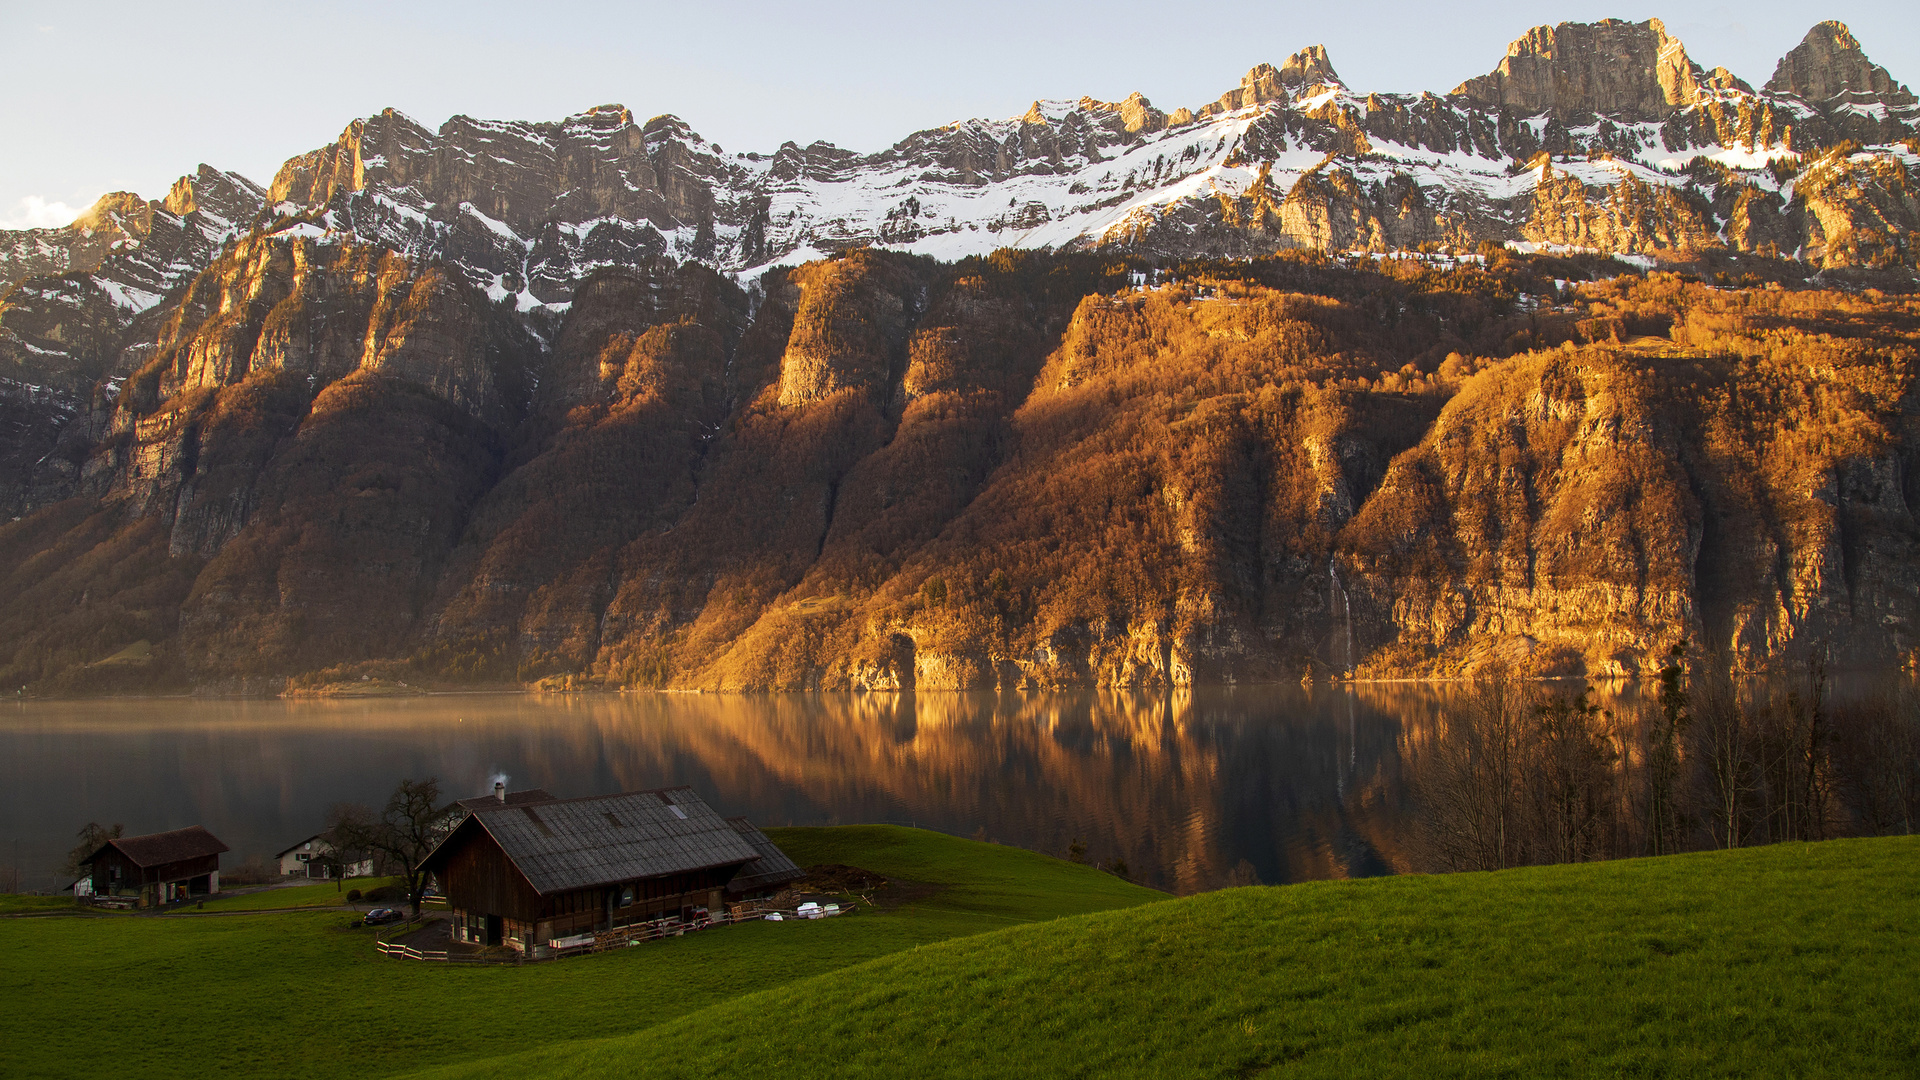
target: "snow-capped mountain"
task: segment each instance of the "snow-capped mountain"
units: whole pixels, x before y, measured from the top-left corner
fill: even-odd
[[[113,194],[68,229],[0,234],[0,354],[25,379],[78,387],[129,364],[118,355],[126,328],[247,227],[328,242],[366,242],[438,266],[518,310],[563,311],[586,273],[664,255],[742,275],[866,244],[952,259],[1003,248],[1108,248],[1160,257],[1241,257],[1301,248],[1332,252],[1471,247],[1486,242],[1585,249],[1643,259],[1715,248],[1801,258],[1815,268],[1911,263],[1920,105],[1836,22],[1818,24],[1757,92],[1722,68],[1703,69],[1657,20],[1538,27],[1512,44],[1496,69],[1443,95],[1363,94],[1345,85],[1320,46],[1254,69],[1212,104],[1164,112],[1136,93],[1123,101],[1040,101],[1018,118],[964,121],[912,134],[875,154],[789,143],[770,153],[726,151],[669,114],[640,122],[624,106],[604,105],[556,122],[485,121],[457,115],[433,131],[393,110],[352,122],[332,144],[284,163],[265,194],[243,179],[203,167],[161,203]]]
[[[550,124],[450,120],[435,133],[392,111],[353,123],[332,146],[286,163],[268,197],[274,213],[410,254],[457,263],[474,284],[523,307],[565,305],[572,284],[593,268],[656,253],[739,272],[869,244],[951,259],[1006,248],[1117,246],[1163,256],[1241,256],[1291,248],[1383,251],[1432,244],[1470,246],[1487,240],[1576,246],[1637,255],[1710,246],[1777,251],[1830,267],[1881,258],[1885,228],[1825,205],[1826,192],[1850,178],[1905,186],[1920,107],[1837,23],[1817,26],[1758,93],[1723,69],[1703,70],[1657,20],[1540,27],[1514,43],[1497,69],[1445,95],[1364,95],[1347,88],[1318,46],[1249,72],[1236,88],[1202,109],[1163,113],[1137,94],[1124,101],[1040,101],[1020,118],[966,121],[914,134],[873,155],[788,143],[772,154],[725,152],[670,115],[639,123],[623,106],[605,106]],[[1904,232],[1912,214],[1883,224]]]

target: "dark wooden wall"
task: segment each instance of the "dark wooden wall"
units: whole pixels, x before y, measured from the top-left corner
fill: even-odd
[[[117,885],[124,891],[137,891],[145,885],[183,880],[213,873],[219,869],[219,855],[215,854],[144,868],[137,866],[116,848],[108,847],[90,864],[95,894],[106,895],[112,887],[111,869],[118,866],[121,876]]]
[[[489,834],[469,819],[441,851],[431,869],[438,877],[450,907],[469,912],[498,915],[524,921],[532,921],[540,916],[542,900]]]
[[[219,856],[215,854],[161,865],[147,868],[147,882],[171,882],[212,873],[219,869]]]
[[[142,871],[115,848],[109,847],[97,855],[91,865],[94,892],[99,895],[108,895],[116,885],[123,890],[136,891],[143,883]],[[112,871],[117,868],[120,876],[117,882],[113,881]]]

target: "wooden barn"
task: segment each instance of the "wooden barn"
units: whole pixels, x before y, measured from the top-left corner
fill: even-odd
[[[551,941],[661,919],[691,920],[745,894],[761,895],[802,875],[791,861],[745,819],[724,820],[688,787],[570,799],[530,798],[523,792],[461,801],[468,815],[420,864],[438,880],[453,917],[452,933],[456,941],[511,947],[529,953]]]
[[[94,898],[125,898],[142,907],[158,906],[219,892],[219,856],[230,849],[199,825],[183,829],[134,837],[121,837],[108,840],[87,859]]]
[[[729,824],[761,857],[741,867],[725,887],[726,899],[729,903],[770,897],[783,886],[805,876],[784,852],[743,816],[726,819]]]

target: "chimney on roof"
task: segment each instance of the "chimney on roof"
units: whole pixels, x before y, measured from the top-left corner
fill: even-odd
[[[504,782],[497,781],[494,786],[494,797],[501,802],[506,802],[506,788]]]

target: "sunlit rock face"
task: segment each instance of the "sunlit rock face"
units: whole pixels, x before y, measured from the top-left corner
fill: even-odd
[[[950,259],[1005,248],[1107,248],[1167,258],[1255,256],[1291,249],[1392,251],[1434,244],[1469,249],[1485,241],[1545,244],[1621,253],[1769,252],[1836,269],[1912,257],[1896,243],[1834,243],[1833,236],[1912,228],[1911,171],[1920,104],[1836,22],[1816,25],[1761,91],[1694,61],[1658,20],[1539,26],[1514,42],[1495,69],[1444,94],[1370,94],[1346,86],[1320,45],[1254,68],[1214,102],[1167,112],[1143,98],[1036,102],[1019,118],[962,121],[916,133],[873,153],[789,142],[769,153],[722,149],[670,114],[642,120],[621,105],[601,105],[555,122],[491,121],[457,115],[433,130],[391,109],[350,123],[333,143],[285,162],[267,189],[203,165],[158,201],[110,193],[69,227],[0,233],[0,378],[57,392],[67,412],[81,411],[89,386],[135,367],[156,326],[139,317],[170,299],[241,231],[286,218],[429,265],[523,312],[563,313],[576,286],[598,269],[639,266],[664,256],[734,274],[868,245]]]
[[[1630,120],[1662,120],[1674,111],[1699,103],[1706,74],[1689,59],[1680,40],[1670,37],[1658,19],[1635,24],[1609,19],[1596,24],[1565,24],[1537,27],[1509,46],[1508,55],[1491,74],[1464,82],[1455,92],[1486,106],[1510,108],[1524,115],[1598,113]]]
[[[286,162],[267,190],[204,166],[156,202],[113,194],[68,228],[0,235],[0,509],[0,545],[20,568],[0,617],[6,678],[77,689],[94,679],[281,680],[393,663],[455,681],[738,690],[1175,686],[1368,673],[1452,675],[1499,661],[1551,672],[1632,675],[1680,638],[1771,664],[1821,645],[1863,663],[1889,663],[1911,651],[1910,315],[1895,293],[1913,283],[1918,103],[1836,23],[1816,26],[1762,91],[1699,64],[1653,19],[1535,28],[1489,73],[1444,96],[1357,93],[1318,46],[1254,69],[1213,103],[1167,110],[1146,100],[1037,102],[1019,117],[923,130],[873,154],[791,142],[766,155],[719,148],[670,115],[642,121],[617,104],[540,124],[455,118],[432,130],[393,110],[352,122],[334,143]],[[159,644],[140,671],[91,665],[135,639]],[[1702,275],[1611,287],[1617,273],[1665,265]]]
[[[583,284],[549,347],[526,332],[516,312],[387,251],[288,229],[241,243],[189,288],[144,364],[45,470],[77,472],[76,497],[0,531],[17,552],[16,671],[54,685],[84,685],[95,638],[158,641],[149,671],[179,680],[337,678],[388,667],[455,682],[726,690],[956,690],[1158,687],[1368,676],[1461,676],[1498,664],[1542,674],[1635,677],[1684,640],[1766,667],[1821,649],[1845,663],[1893,665],[1918,644],[1910,413],[1916,343],[1907,302],[1871,293],[1713,288],[1669,275],[1557,283],[1527,257],[1435,275],[1284,261],[1153,285],[1150,273],[1095,256],[1007,255],[955,265],[871,251],[767,275],[752,294],[696,263],[603,271]],[[1591,273],[1605,262],[1553,261],[1546,273]]]
[[[1897,83],[1886,69],[1872,63],[1844,24],[1830,21],[1816,25],[1799,45],[1783,57],[1765,88],[1771,92],[1794,95],[1812,104],[1827,104],[1844,97],[1840,104],[1875,103],[1893,106],[1912,106],[1916,97],[1904,86]]]

